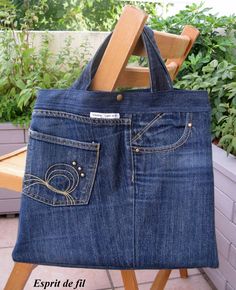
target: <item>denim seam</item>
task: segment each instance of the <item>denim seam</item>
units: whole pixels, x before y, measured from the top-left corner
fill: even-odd
[[[159,113],[149,122],[148,123],[148,124],[135,135],[131,141],[132,142],[133,142],[142,137],[143,134],[155,123],[156,123],[156,121],[160,120],[163,116],[167,114],[168,113]]]
[[[134,159],[134,155],[132,151],[132,122],[131,120],[131,125],[129,131],[129,142],[131,158],[131,169],[132,173],[131,180],[131,190],[133,190],[133,218],[132,222],[133,236],[133,267],[135,267],[136,256],[135,245],[135,172]]]
[[[188,139],[190,135],[192,127],[188,127],[188,123],[192,121],[192,113],[186,113],[188,114],[186,120],[186,122],[183,134],[182,135],[176,142],[170,145],[168,145],[157,147],[148,147],[132,146],[132,150],[138,154],[140,152],[145,152],[149,153],[156,152],[166,152],[174,150],[183,145]],[[136,148],[140,149],[139,150],[139,152],[136,152]]]
[[[50,206],[70,206],[81,205],[86,204],[84,205],[88,204],[84,202],[77,199],[76,201],[75,199],[75,204],[72,205],[67,203],[68,202],[58,202],[60,201],[52,202],[50,201],[45,198],[42,197],[38,194],[36,194],[31,191],[24,191],[24,189],[23,188],[22,194],[35,200],[39,202],[41,202]]]
[[[92,171],[93,173],[92,179],[90,183],[88,182],[85,190],[86,200],[87,204],[89,201],[91,196],[92,190],[94,184],[95,178],[97,174],[98,163],[99,163],[100,150],[97,150],[96,155],[96,159],[94,163]]]
[[[131,168],[132,172],[131,183],[135,184],[133,183],[135,182],[135,178],[134,163],[134,156],[132,150],[132,123],[131,121],[130,131],[129,129],[130,133],[130,140],[129,144],[130,143],[131,159]]]
[[[145,32],[146,36],[149,40],[151,45],[158,56],[159,58],[159,65],[160,63],[164,71],[163,74],[165,76],[165,80],[166,80],[169,86],[169,88],[173,89],[173,85],[171,80],[170,77],[169,72],[167,70],[166,66],[162,60],[160,55],[160,51],[159,53],[157,46],[153,44],[153,40],[152,39],[146,31],[144,29],[144,34]]]
[[[56,136],[43,133],[29,129],[29,134],[31,138],[49,142],[55,144],[63,145],[78,148],[84,150],[88,149],[89,150],[95,151],[99,150],[100,143],[91,143],[79,141],[74,140]]]
[[[70,119],[81,122],[93,124],[109,124],[114,125],[112,124],[123,125],[129,125],[130,123],[130,119],[128,118],[112,119],[92,118],[85,116],[80,115],[61,111],[57,111],[42,109],[34,109],[33,111],[33,115],[38,115],[42,114],[43,115],[57,117]]]
[[[70,194],[77,188],[80,182],[80,178],[78,173],[76,169],[72,166],[68,164],[64,163],[54,163],[48,167],[45,173],[43,179],[38,176],[30,173],[25,172],[24,179],[24,192],[28,191],[30,187],[34,186],[35,184],[44,186],[51,191],[60,195],[60,194],[65,196],[63,197],[66,197],[66,203],[69,204],[73,204],[74,202],[74,196]],[[67,168],[62,170],[66,172],[71,176],[72,180],[73,179],[72,183],[72,187],[69,181],[69,185],[66,189],[62,190],[59,189],[50,184],[50,179],[53,178],[51,175],[56,172],[56,169],[52,170],[53,166],[54,167],[60,165],[62,165]],[[58,173],[54,176],[60,175],[65,177],[67,178],[68,177],[64,174],[60,173],[59,175]],[[74,176],[71,172],[68,168],[69,168],[73,170]],[[76,178],[75,177],[76,174]]]

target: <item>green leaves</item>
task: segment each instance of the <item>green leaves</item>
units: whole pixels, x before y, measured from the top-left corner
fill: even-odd
[[[221,145],[226,151],[228,156],[230,152],[231,153],[235,155],[236,155],[236,108],[229,108],[228,111],[228,116],[226,116],[220,119],[219,122],[221,124],[222,132],[222,136],[219,141],[219,145]]]
[[[202,67],[202,69],[196,72],[187,74],[175,83],[175,87],[185,89],[199,90],[203,89],[208,91],[212,108],[212,139],[216,138],[220,140],[219,145],[223,147],[228,153],[236,154],[235,147],[236,125],[236,65],[228,62],[224,60],[220,62],[218,60],[214,59],[206,65]]]
[[[16,42],[16,35],[9,32],[1,34],[0,45],[0,122],[9,121],[23,125],[29,124],[33,107],[36,97],[37,88],[62,88],[69,87],[74,80],[79,77],[82,67],[86,64],[88,57],[87,47],[84,43],[82,48],[75,50],[71,48],[71,40],[66,40],[65,45],[61,51],[56,55],[52,54],[49,48],[49,39],[47,35],[42,39],[40,47],[33,48],[29,42],[25,41],[28,32],[24,31],[18,36]]]

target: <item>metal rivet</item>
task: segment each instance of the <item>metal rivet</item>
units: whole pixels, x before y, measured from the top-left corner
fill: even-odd
[[[85,177],[85,175],[83,172],[81,173],[80,174],[81,177]]]
[[[79,166],[78,169],[80,172],[82,169],[82,167]]]
[[[73,160],[72,165],[76,165],[77,163],[78,162],[74,161]]]
[[[192,123],[188,123],[188,127],[192,127]]]
[[[136,148],[135,151],[138,152],[140,151],[139,148]]]
[[[123,95],[122,94],[118,94],[117,97],[117,101],[122,101],[123,99]]]

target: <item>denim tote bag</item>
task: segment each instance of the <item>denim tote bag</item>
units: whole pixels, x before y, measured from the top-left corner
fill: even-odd
[[[150,88],[108,92],[90,90],[90,85],[110,39],[112,32],[105,39],[78,79],[67,89],[39,89],[33,110],[29,131],[29,138],[24,175],[17,241],[12,254],[14,261],[46,265],[88,268],[113,269],[164,269],[210,267],[215,268],[219,265],[215,232],[212,153],[210,127],[211,111],[207,91],[180,90],[173,88],[171,80],[156,44],[153,31],[145,25],[141,36],[148,56],[150,72]]]

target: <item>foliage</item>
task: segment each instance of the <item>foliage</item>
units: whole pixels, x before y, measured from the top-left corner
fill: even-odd
[[[10,31],[4,34],[0,46],[0,116],[1,120],[21,121],[29,117],[35,95],[36,87],[65,87],[77,76],[82,66],[81,62],[86,57],[70,52],[69,44],[59,56],[53,56],[48,49],[48,40],[43,41],[39,53],[30,45],[27,33],[28,29],[43,30],[47,29],[54,30],[113,30],[125,4],[129,4],[139,7],[149,14],[148,24],[154,29],[177,34],[181,33],[185,25],[191,25],[199,29],[200,33],[190,53],[182,66],[175,83],[175,87],[185,89],[204,89],[208,90],[212,107],[212,139],[217,141],[228,152],[235,154],[235,126],[236,90],[236,59],[235,54],[236,32],[236,15],[226,16],[220,16],[211,13],[211,8],[204,7],[204,3],[187,5],[184,9],[172,16],[166,18],[166,12],[171,4],[167,3],[130,1],[110,0],[89,0],[85,1],[73,0],[58,1],[54,0],[0,0],[0,28]],[[129,61],[134,61],[147,67],[147,58],[133,56]],[[14,31],[19,28],[23,31],[22,38],[18,39]],[[64,68],[66,73],[62,72]]]
[[[30,121],[32,110],[36,97],[36,91],[40,88],[62,88],[69,87],[80,74],[88,56],[87,46],[82,45],[79,51],[71,48],[71,38],[67,38],[64,46],[58,54],[53,54],[49,49],[49,41],[52,41],[47,33],[42,39],[40,46],[36,49],[32,44],[28,29],[28,20],[27,16],[22,24],[22,31],[16,34],[15,29],[9,27],[15,23],[8,22],[9,28],[0,34],[0,121],[10,121],[15,124],[28,125]]]
[[[123,9],[124,5],[133,5],[139,7],[144,10],[149,14],[154,14],[155,12],[156,4],[151,2],[130,1],[110,0],[68,0],[64,1],[50,0],[12,0],[12,2],[16,8],[15,11],[15,19],[18,30],[27,15],[37,21],[31,22],[31,29],[36,30],[78,30],[109,31],[113,29]],[[7,1],[11,0],[4,0]]]
[[[235,54],[236,32],[236,19],[235,15],[219,17],[217,14],[210,14],[211,8],[205,8],[203,1],[200,5],[195,4],[187,5],[185,9],[173,16],[165,18],[152,16],[149,20],[149,23],[153,29],[165,31],[176,34],[180,34],[185,25],[191,25],[199,29],[200,33],[190,53],[182,66],[175,83],[175,87],[185,89],[203,89],[208,91],[212,107],[212,139],[215,140],[229,152],[235,154],[234,145],[227,141],[224,137],[232,121],[236,106],[236,59]],[[236,135],[235,126],[228,134],[233,134],[232,141]]]
[[[219,145],[224,145],[223,147],[227,149],[227,152],[235,153],[235,148],[234,148],[236,133],[236,126],[229,128],[236,118],[235,109],[236,111],[236,65],[229,63],[225,60],[219,63],[217,60],[213,60],[209,63],[202,67],[201,72],[195,71],[184,76],[175,85],[176,88],[197,90],[207,90],[209,95],[212,109],[212,137],[215,138],[220,139]],[[227,135],[231,134],[234,142],[226,148],[227,143],[224,137],[227,131]],[[195,59],[200,57],[198,54],[194,59],[190,59],[190,67],[192,62],[195,67]]]
[[[220,121],[222,130],[222,137],[220,140],[219,145],[220,145],[227,151],[227,155],[230,153],[234,154],[236,157],[236,109],[234,108],[229,108],[228,106],[228,116],[223,116]]]
[[[182,31],[185,25],[192,25],[200,31],[200,34],[196,41],[189,57],[193,57],[197,55],[201,52],[202,61],[196,60],[195,66],[191,66],[191,69],[200,70],[205,63],[209,63],[211,60],[216,59],[219,61],[224,60],[231,62],[236,63],[235,56],[234,58],[235,40],[236,32],[234,31],[236,28],[236,20],[235,15],[227,16],[218,16],[218,14],[212,14],[209,12],[213,9],[205,7],[203,2],[198,5],[194,3],[186,6],[184,10],[182,10],[175,15],[165,18],[150,16],[149,23],[153,29],[160,30],[176,34],[180,34]],[[182,72],[181,76],[189,72],[188,62],[185,62]]]

